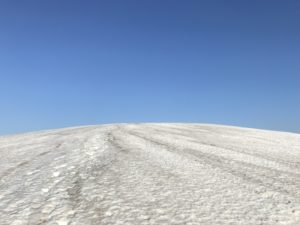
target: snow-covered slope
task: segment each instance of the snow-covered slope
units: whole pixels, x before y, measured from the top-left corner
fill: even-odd
[[[46,224],[56,225],[122,224],[205,224],[271,224],[300,224],[300,135],[289,133],[211,125],[189,124],[122,124],[73,128],[4,137],[0,137],[0,225],[29,225]]]

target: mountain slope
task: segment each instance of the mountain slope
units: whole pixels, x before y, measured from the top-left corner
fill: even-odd
[[[212,125],[190,124],[122,124],[114,125],[92,126],[31,133],[0,138],[0,225],[39,224],[56,224],[60,225],[83,224],[242,224],[300,224],[300,135],[288,133]]]

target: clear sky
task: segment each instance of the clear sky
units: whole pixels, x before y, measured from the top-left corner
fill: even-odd
[[[190,122],[223,124],[300,132],[300,1],[283,0],[210,0],[204,1],[174,0],[119,0],[96,1],[86,0],[25,0],[2,0],[0,4],[0,134],[6,134],[36,130],[82,125],[125,122]]]

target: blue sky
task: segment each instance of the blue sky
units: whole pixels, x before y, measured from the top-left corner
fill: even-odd
[[[65,0],[25,1],[6,0],[0,3],[0,134],[6,134],[45,129],[81,125],[126,122],[188,122],[226,124],[251,127],[299,132],[300,128],[300,1],[259,0],[243,1],[239,0],[175,1],[162,0],[116,1]]]

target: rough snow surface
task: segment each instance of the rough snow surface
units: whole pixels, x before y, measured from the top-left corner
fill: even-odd
[[[0,137],[0,225],[36,225],[40,224],[63,225],[114,224],[188,224],[192,225],[205,224],[249,224],[253,225],[266,224],[272,225],[279,224],[300,225],[300,135],[296,134],[212,125],[184,124],[124,124],[73,128],[11,136]]]

